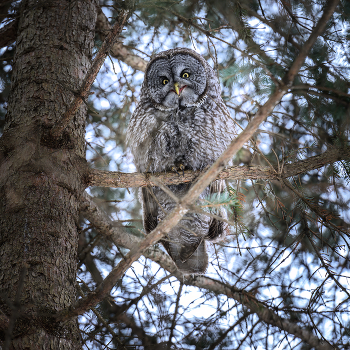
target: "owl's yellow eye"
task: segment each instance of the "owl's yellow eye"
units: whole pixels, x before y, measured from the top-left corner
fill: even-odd
[[[167,79],[163,79],[162,81],[163,85],[165,85],[170,81]]]
[[[182,78],[189,78],[190,74],[186,72],[185,72],[182,74]]]

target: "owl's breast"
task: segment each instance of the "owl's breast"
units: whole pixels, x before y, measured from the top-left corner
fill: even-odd
[[[130,144],[138,171],[143,172],[147,171],[154,172],[170,171],[175,166],[183,165],[187,169],[202,169],[213,163],[227,146],[230,138],[226,129],[230,126],[220,118],[222,114],[215,114],[211,105],[208,103],[199,108],[189,108],[183,111],[163,111],[153,108],[150,104],[147,109],[143,109],[144,114],[132,120],[129,126]]]
[[[176,166],[182,165],[187,169],[201,169],[210,164],[215,160],[215,155],[212,151],[212,143],[215,138],[210,135],[210,127],[204,123],[199,121],[193,116],[192,118],[172,120],[170,118],[161,122],[157,131],[153,133],[153,141],[151,146],[148,151],[148,155],[152,171],[167,171]]]

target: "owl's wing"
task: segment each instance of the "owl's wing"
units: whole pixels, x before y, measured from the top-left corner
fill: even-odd
[[[225,231],[227,226],[224,222],[214,218],[212,218],[210,222],[209,229],[208,233],[205,238],[210,241],[213,241],[221,237],[225,236]],[[223,180],[218,180],[211,183],[210,188],[210,194],[218,193],[218,194],[222,193],[225,189],[226,188],[225,183]],[[222,212],[221,213],[217,213],[217,215],[222,216],[224,216]]]
[[[143,212],[143,218],[144,228],[147,234],[151,232],[157,225],[158,221],[158,208],[156,200],[152,194],[152,188],[148,188],[144,187],[142,190]]]
[[[206,237],[206,239],[210,241],[215,240],[219,237],[221,237],[224,235],[224,231],[225,225],[223,222],[216,219],[212,219],[212,220],[209,227],[209,231]]]

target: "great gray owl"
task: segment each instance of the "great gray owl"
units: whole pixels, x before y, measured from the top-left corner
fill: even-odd
[[[180,176],[183,169],[201,170],[212,164],[225,149],[236,134],[235,126],[221,97],[221,89],[214,71],[202,57],[194,51],[186,48],[177,48],[162,52],[153,57],[146,68],[145,77],[141,90],[140,101],[133,114],[127,132],[127,143],[134,157],[135,164],[139,172],[153,172],[176,171]],[[201,213],[193,212],[184,216],[180,222],[161,242],[182,273],[205,273],[208,263],[208,257],[206,249],[206,240],[218,240],[224,236],[225,226],[222,222]],[[175,202],[158,187],[142,188],[141,194],[143,207],[143,222],[146,233],[151,232],[157,225],[175,206]],[[217,180],[203,192],[197,204],[203,204],[203,199],[214,193],[222,190],[223,184]],[[183,197],[189,189],[190,184],[170,185],[170,190],[179,198]]]

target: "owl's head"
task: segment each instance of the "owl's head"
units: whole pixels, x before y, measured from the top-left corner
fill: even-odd
[[[194,51],[186,48],[177,48],[162,52],[155,56],[149,63],[146,70],[143,88],[145,88],[154,105],[161,110],[176,109],[176,108],[183,109],[187,107],[198,106],[205,100],[208,88],[208,74],[210,67],[206,61],[198,54]]]

